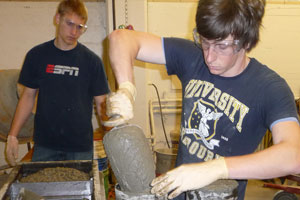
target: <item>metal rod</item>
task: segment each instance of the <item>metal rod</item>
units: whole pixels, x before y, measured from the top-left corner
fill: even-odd
[[[116,30],[116,22],[115,9],[115,0],[112,0],[112,5],[113,19],[113,30]]]

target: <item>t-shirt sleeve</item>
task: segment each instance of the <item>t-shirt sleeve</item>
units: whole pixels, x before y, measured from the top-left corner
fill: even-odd
[[[24,61],[20,74],[18,82],[23,85],[30,88],[35,88],[33,89],[39,88],[37,74],[38,72],[36,68],[37,64],[35,59],[37,58],[37,54],[36,56],[33,50],[30,50],[26,55]]]
[[[203,61],[202,51],[191,41],[186,39],[178,38],[163,38],[163,46],[165,54],[167,71],[169,75],[173,75],[176,74],[179,78],[180,79],[184,74],[189,73],[189,70],[190,66],[196,64],[192,62],[198,62],[202,60]]]
[[[298,117],[295,100],[294,96],[290,88],[285,80],[281,78],[277,78],[279,79],[273,80],[270,83],[267,87],[265,91],[267,91],[264,96],[265,101],[264,102],[265,107],[264,105],[265,110],[264,111],[266,118],[266,125],[270,128],[276,121],[284,119],[293,119],[299,120]]]

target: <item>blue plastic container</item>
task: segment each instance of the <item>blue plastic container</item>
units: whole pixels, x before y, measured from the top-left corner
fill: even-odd
[[[98,167],[99,171],[102,171],[107,169],[108,167],[108,161],[107,157],[102,158],[97,159],[98,161]]]

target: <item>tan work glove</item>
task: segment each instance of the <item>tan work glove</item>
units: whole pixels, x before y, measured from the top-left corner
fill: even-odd
[[[183,192],[198,189],[208,185],[219,179],[228,179],[228,171],[226,163],[224,158],[220,156],[220,158],[213,160],[205,162],[200,163],[186,164],[180,166],[170,171],[165,174],[154,179],[150,185],[154,187],[151,189],[151,193],[155,194],[159,197],[167,194],[171,191],[173,192],[167,196],[170,200],[174,198]]]
[[[16,136],[8,135],[6,147],[6,154],[8,161],[10,165],[14,166],[16,165],[16,161],[18,157],[18,140]]]
[[[129,120],[133,118],[133,104],[135,100],[136,94],[136,88],[131,82],[127,81],[122,83],[121,83],[117,92],[112,92],[114,93],[109,94],[106,100],[106,114],[109,118],[109,120],[107,121],[101,121],[104,126],[114,127],[125,123]]]

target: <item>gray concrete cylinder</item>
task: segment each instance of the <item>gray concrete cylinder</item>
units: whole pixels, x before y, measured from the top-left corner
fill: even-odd
[[[114,128],[104,135],[103,141],[104,147],[112,169],[118,182],[120,186],[120,191],[127,193],[136,194],[136,195],[144,193],[150,194],[150,184],[155,177],[155,167],[154,160],[151,149],[150,150],[150,145],[145,136],[142,129],[138,126],[129,124],[130,125],[124,125]]]

